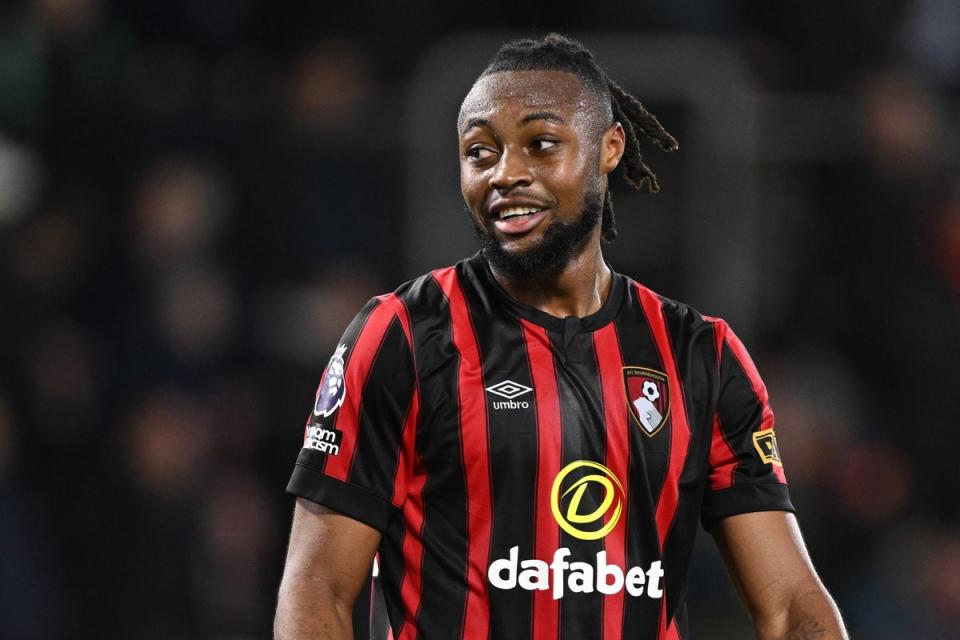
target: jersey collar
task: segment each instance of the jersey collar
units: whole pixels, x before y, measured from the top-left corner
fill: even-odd
[[[571,329],[581,332],[589,332],[601,328],[613,320],[621,308],[626,289],[623,276],[615,271],[611,265],[607,263],[611,271],[611,289],[601,309],[590,315],[582,317],[570,316],[566,318],[560,318],[533,307],[524,304],[512,298],[494,277],[487,261],[480,250],[467,261],[467,266],[476,273],[479,281],[492,295],[491,297],[502,302],[512,313],[528,321],[543,327],[550,331],[560,333],[569,333]]]

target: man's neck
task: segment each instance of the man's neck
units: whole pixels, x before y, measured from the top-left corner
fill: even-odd
[[[598,312],[606,300],[611,288],[612,272],[603,260],[599,240],[588,242],[584,249],[559,272],[535,278],[511,279],[499,272],[491,265],[491,270],[496,280],[512,298],[521,303],[560,318],[569,316],[584,317]]]

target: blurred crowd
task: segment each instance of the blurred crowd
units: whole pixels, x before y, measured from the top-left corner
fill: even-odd
[[[728,40],[742,51],[759,91],[777,95],[815,91],[839,97],[856,113],[855,148],[841,158],[795,165],[767,162],[763,174],[782,186],[789,218],[766,223],[765,318],[748,344],[771,390],[788,477],[814,560],[859,639],[956,638],[960,620],[960,483],[951,443],[960,405],[960,117],[960,9],[954,0],[776,3],[613,2],[607,10],[582,2],[489,3],[472,8],[358,1],[342,7],[256,0],[168,1],[28,0],[0,3],[0,521],[0,639],[135,638],[144,640],[268,637],[292,505],[283,493],[319,375],[344,326],[366,300],[413,275],[403,264],[404,142],[398,97],[417,62],[440,37],[470,29],[693,34]],[[705,638],[741,638],[748,625],[729,592],[717,593],[719,565],[705,546],[691,576],[692,630]],[[655,288],[685,300],[681,284],[666,277]],[[627,257],[616,266],[643,281]]]

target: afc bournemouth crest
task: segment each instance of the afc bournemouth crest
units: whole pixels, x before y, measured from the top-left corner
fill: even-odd
[[[340,344],[328,363],[323,379],[317,392],[313,414],[319,417],[328,417],[341,406],[344,400],[346,391],[344,378],[345,366],[343,356],[347,348],[346,345]]]
[[[652,436],[660,430],[667,420],[670,406],[668,378],[663,372],[641,367],[631,367],[623,368],[625,388],[631,415],[646,435]]]

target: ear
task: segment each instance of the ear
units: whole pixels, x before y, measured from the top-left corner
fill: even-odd
[[[607,174],[613,171],[619,164],[625,149],[625,133],[622,126],[619,122],[615,121],[611,125],[606,128],[602,135],[600,150],[600,169],[602,174]]]

